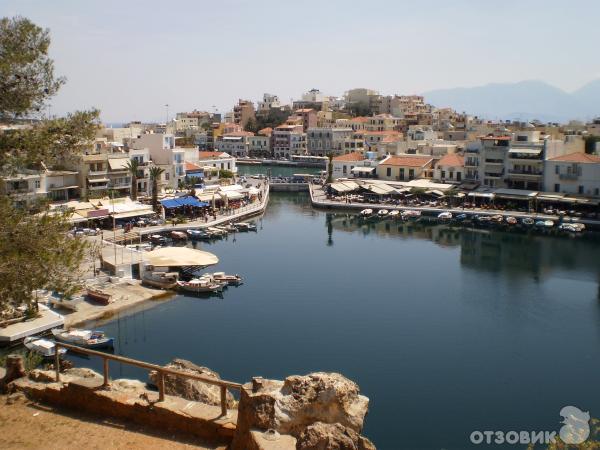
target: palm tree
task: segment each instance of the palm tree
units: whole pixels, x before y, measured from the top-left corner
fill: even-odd
[[[131,159],[127,162],[126,167],[131,176],[131,196],[130,194],[132,200],[137,200],[137,176],[139,168],[139,163],[137,159]]]
[[[333,180],[333,153],[328,153],[327,155],[328,159],[327,176],[327,178],[326,183],[330,184]]]
[[[154,166],[149,169],[149,173],[150,179],[152,183],[152,205],[154,210],[158,209],[157,208],[158,200],[157,201],[158,193],[158,182],[162,173],[164,173],[164,169],[156,166]]]

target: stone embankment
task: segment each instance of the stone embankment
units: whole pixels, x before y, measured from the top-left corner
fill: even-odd
[[[10,357],[6,380],[0,380],[0,384],[9,392],[19,391],[36,401],[104,417],[129,421],[148,428],[176,434],[184,433],[236,450],[304,450],[315,449],[372,450],[376,447],[361,434],[368,409],[369,399],[361,394],[357,384],[337,373],[314,373],[304,376],[289,376],[284,381],[256,378],[243,386],[238,404],[229,393],[227,398],[228,412],[226,416],[221,415],[219,392],[210,384],[167,376],[165,380],[165,401],[159,401],[157,392],[138,380],[113,380],[105,387],[102,375],[88,369],[68,369],[61,373],[61,381],[56,383],[54,370],[34,370],[25,376],[19,357]],[[197,366],[185,360],[175,359],[165,367],[219,380],[219,375],[208,368]],[[150,380],[156,382],[155,375],[150,374]]]

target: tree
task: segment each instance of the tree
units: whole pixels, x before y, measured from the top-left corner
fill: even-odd
[[[130,196],[133,201],[137,200],[137,176],[139,169],[139,161],[136,159],[131,159],[126,162],[126,167],[131,176],[131,194]]]
[[[13,18],[1,18],[0,23],[0,93],[0,119],[10,119],[29,114],[33,111],[38,112],[44,107],[47,99],[55,94],[65,81],[63,78],[55,78],[53,61],[47,54],[50,43],[49,31],[38,27],[26,18],[15,17]]]
[[[73,113],[63,118],[40,120],[40,110],[57,91],[65,80],[54,77],[53,64],[47,53],[50,41],[48,30],[43,30],[24,18],[0,19],[0,122],[8,122],[20,118],[36,119],[28,127],[0,132],[0,175],[5,175],[25,169],[59,166],[71,158],[78,158],[82,149],[90,146],[97,129],[98,112],[93,110]],[[53,289],[70,296],[78,287],[80,264],[85,254],[86,242],[80,238],[69,236],[66,232],[70,227],[68,211],[56,214],[47,211],[33,215],[27,207],[16,208],[9,196],[0,194],[0,309],[13,305],[28,304],[30,311],[36,308],[32,292],[37,289]]]
[[[254,117],[250,117],[247,122],[244,128],[244,130],[249,132],[256,133],[258,130],[258,124]]]
[[[333,179],[333,153],[328,153],[327,155],[328,159],[327,172],[327,178],[326,183],[328,184],[332,183]]]
[[[164,169],[156,166],[154,166],[149,169],[149,174],[152,185],[152,206],[155,211],[157,211],[158,205],[158,183],[163,172],[164,174]]]
[[[228,178],[233,178],[234,174],[229,170],[224,169],[220,169],[219,172],[219,178],[230,179]]]

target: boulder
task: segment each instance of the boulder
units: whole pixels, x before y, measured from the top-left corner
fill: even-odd
[[[8,384],[17,379],[25,376],[26,374],[23,358],[22,356],[13,354],[11,354],[6,357],[6,370],[4,371],[4,375],[0,380],[0,392],[6,393]]]
[[[283,381],[273,380],[254,379],[252,386],[246,384],[242,390],[238,411],[238,420],[237,433],[233,443],[232,449],[242,449],[251,430],[263,430],[272,429],[282,434],[289,434],[307,442],[303,448],[311,448],[308,443],[318,443],[331,441],[340,443],[338,447],[328,447],[325,443],[323,448],[358,449],[359,441],[364,444],[362,448],[375,448],[368,446],[369,441],[360,436],[368,409],[369,399],[360,394],[358,385],[340,374],[318,372],[303,376],[290,376]]]
[[[320,422],[316,422],[303,430],[300,434],[297,441],[296,450],[375,450],[374,445],[367,439],[361,436],[355,431],[338,423],[334,424],[327,424]]]
[[[165,393],[168,395],[178,396],[190,400],[216,406],[220,406],[221,402],[220,390],[219,386],[172,375],[165,375]],[[199,375],[217,380],[221,379],[219,374],[206,367],[198,366],[186,360],[180,359],[175,359],[164,367],[171,369],[187,373]],[[237,408],[237,403],[231,393],[227,391],[227,408],[232,409]],[[158,380],[156,370],[149,373],[150,384],[157,386]]]

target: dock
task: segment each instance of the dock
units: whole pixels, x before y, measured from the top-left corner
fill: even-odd
[[[29,320],[12,324],[0,329],[0,345],[6,346],[18,342],[26,337],[39,334],[50,330],[50,329],[63,326],[65,321],[63,316],[51,310],[47,306],[39,304],[39,317]]]

